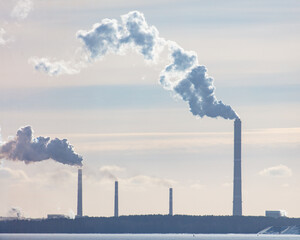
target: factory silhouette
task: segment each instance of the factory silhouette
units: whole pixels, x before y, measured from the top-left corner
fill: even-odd
[[[242,124],[240,119],[236,118],[234,122],[234,168],[233,191],[233,216],[242,216],[242,191],[241,168],[241,134]],[[77,201],[77,213],[76,218],[83,217],[83,205],[82,174],[82,168],[78,168],[78,178]],[[119,185],[118,181],[115,181],[114,208],[114,217],[119,217]],[[173,216],[173,188],[169,188],[169,216]]]

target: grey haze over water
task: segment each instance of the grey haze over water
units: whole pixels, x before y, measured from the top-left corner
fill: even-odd
[[[300,240],[300,236],[296,235],[267,235],[245,234],[189,234],[0,234],[0,240],[72,240],[122,240],[185,240],[189,239],[200,240],[260,240]]]

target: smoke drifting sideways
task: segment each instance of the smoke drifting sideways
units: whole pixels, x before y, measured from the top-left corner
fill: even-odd
[[[27,164],[35,162],[39,162],[45,160],[52,159],[60,163],[75,166],[82,167],[82,157],[75,153],[72,145],[70,145],[66,138],[61,140],[57,138],[51,139],[48,137],[40,137],[34,138],[32,129],[29,125],[18,130],[16,136],[11,140],[4,143],[0,145],[0,159],[4,159],[18,161],[22,161]]]
[[[45,72],[51,76],[63,74],[72,74],[79,73],[81,69],[96,60],[101,59],[108,54],[125,54],[127,50],[131,49],[143,55],[145,60],[155,63],[162,57],[163,50],[167,48],[169,52],[169,59],[170,63],[161,71],[159,82],[166,89],[171,91],[189,104],[189,108],[193,115],[201,117],[207,116],[212,118],[219,117],[226,119],[233,119],[238,118],[237,113],[229,106],[218,100],[215,95],[215,88],[213,84],[213,78],[208,76],[206,67],[198,65],[198,58],[196,53],[191,51],[186,51],[175,42],[159,37],[159,33],[155,26],[149,26],[141,12],[134,11],[121,16],[121,21],[119,22],[115,19],[104,19],[99,23],[94,24],[90,30],[79,30],[76,35],[83,45],[79,52],[81,55],[76,63],[61,61],[52,62],[45,58],[32,58],[28,61],[33,63],[36,70]]]
[[[118,180],[116,176],[111,172],[108,170],[104,170],[100,169],[100,173],[101,177],[106,178],[111,180],[116,181]]]

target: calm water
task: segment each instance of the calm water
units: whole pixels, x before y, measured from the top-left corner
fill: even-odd
[[[0,240],[69,240],[73,239],[78,240],[189,240],[187,239],[194,240],[300,240],[300,236],[294,235],[258,235],[260,236],[249,234],[194,234],[196,235],[190,234],[0,234]]]

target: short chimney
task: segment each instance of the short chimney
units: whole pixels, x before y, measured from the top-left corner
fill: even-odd
[[[114,217],[118,217],[119,216],[118,201],[118,181],[115,181],[115,194],[114,209]]]
[[[173,188],[169,188],[169,215],[172,216],[173,216]]]
[[[83,216],[82,203],[82,169],[80,169],[82,168],[78,169],[78,188],[77,205],[77,217],[81,217]]]

